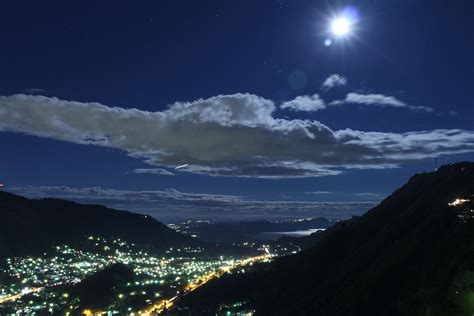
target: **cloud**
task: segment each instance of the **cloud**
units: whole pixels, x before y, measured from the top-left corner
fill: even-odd
[[[221,167],[210,167],[194,165],[190,165],[184,169],[180,169],[180,171],[212,176],[225,176],[254,177],[270,179],[297,178],[315,177],[337,175],[342,173],[342,171],[333,169],[329,167],[317,165],[309,162],[287,161],[279,161],[275,162],[269,161],[256,163],[250,162],[246,163],[242,162],[237,166]]]
[[[165,169],[159,168],[141,168],[137,169],[134,169],[132,173],[137,174],[152,174],[157,175],[174,176],[175,174]]]
[[[322,195],[331,198],[331,200],[344,201],[351,201],[362,200],[366,202],[369,200],[372,201],[379,201],[385,198],[388,195],[384,193],[366,192],[350,192],[328,191],[310,191],[304,193],[307,195],[314,196],[318,196]]]
[[[349,169],[359,168],[392,168],[407,162],[452,154],[474,152],[474,131],[455,129],[444,129],[406,132],[402,133],[368,132],[349,129],[333,130],[319,121],[279,118],[274,116],[275,106],[272,101],[252,94],[221,95],[192,102],[176,102],[163,111],[153,112],[108,106],[97,103],[88,103],[61,100],[53,97],[24,95],[0,96],[0,131],[15,132],[69,142],[120,149],[156,168],[172,168],[186,163],[190,166],[179,171],[221,176],[235,176],[273,178],[307,177],[335,175]]]
[[[378,193],[368,192],[364,192],[360,193],[354,193],[355,196],[368,197],[380,198],[380,200],[383,196],[384,198],[384,196]]]
[[[80,203],[97,204],[105,205],[113,208],[133,211],[139,213],[153,216],[161,221],[170,222],[204,219],[233,220],[240,220],[244,217],[248,220],[269,219],[291,219],[321,216],[334,219],[345,219],[356,215],[360,215],[377,204],[373,201],[320,202],[316,201],[278,201],[252,200],[242,196],[212,194],[186,193],[173,189],[150,191],[141,191],[119,190],[96,187],[76,188],[65,186],[28,186],[24,187],[10,188],[10,192],[33,198],[55,197],[75,201]]]
[[[322,89],[325,91],[327,91],[335,87],[344,86],[347,84],[347,78],[338,74],[333,74],[326,78],[322,84]]]
[[[318,94],[315,94],[311,96],[306,95],[302,96],[298,96],[294,99],[290,101],[284,102],[281,106],[282,109],[290,109],[296,111],[307,111],[305,112],[317,111],[326,108],[324,101],[320,98]]]
[[[329,194],[335,193],[331,191],[308,191],[310,192],[305,192],[305,194],[314,195]]]
[[[330,105],[340,105],[346,103],[353,103],[358,104],[371,105],[383,107],[391,107],[404,108],[412,110],[419,111],[431,112],[434,110],[430,107],[420,106],[415,106],[409,105],[391,96],[387,96],[380,94],[361,94],[352,92],[347,94],[344,100],[336,100],[331,102]]]
[[[32,94],[45,93],[46,91],[45,89],[37,88],[29,88],[25,90],[25,93]]]

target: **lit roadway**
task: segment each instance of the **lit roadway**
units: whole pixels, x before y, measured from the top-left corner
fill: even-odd
[[[38,288],[33,288],[26,290],[24,290],[20,293],[4,297],[0,297],[0,304],[18,299],[25,295],[33,293],[39,292],[45,288],[43,287],[36,287]]]
[[[42,287],[28,288],[23,290],[19,293],[8,296],[2,297],[0,297],[0,304],[18,299],[26,295],[34,293],[37,293],[47,288],[49,288],[64,284],[75,284],[75,282],[67,283],[60,283],[62,282],[54,284],[48,285],[46,285]]]
[[[177,300],[191,292],[202,286],[213,279],[217,278],[230,271],[234,269],[248,265],[257,262],[266,260],[271,258],[272,256],[266,248],[266,253],[263,255],[248,258],[230,266],[224,267],[216,271],[211,272],[205,275],[200,277],[187,285],[182,293],[178,291],[176,295],[168,299],[161,300],[155,304],[139,313],[140,315],[144,315],[159,314],[166,310],[170,309],[174,305]]]

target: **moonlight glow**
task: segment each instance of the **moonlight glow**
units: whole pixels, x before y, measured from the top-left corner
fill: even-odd
[[[344,17],[340,17],[335,19],[331,22],[331,29],[332,33],[336,36],[342,36],[346,35],[350,32],[351,28],[351,24],[349,20]]]

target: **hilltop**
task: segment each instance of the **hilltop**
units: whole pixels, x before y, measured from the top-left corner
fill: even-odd
[[[174,231],[150,216],[112,209],[104,206],[96,205],[86,205],[59,199],[29,199],[6,192],[0,191],[0,257],[36,254],[40,253],[55,245],[80,241],[86,236],[92,235],[110,238],[120,238],[131,242],[161,250],[172,246],[183,245],[198,245],[200,242],[193,238],[185,236]]]

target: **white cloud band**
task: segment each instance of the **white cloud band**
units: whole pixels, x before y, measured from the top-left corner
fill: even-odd
[[[106,106],[98,103],[86,103],[66,101],[51,97],[24,95],[0,96],[0,131],[16,132],[81,144],[89,144],[120,149],[156,167],[172,167],[186,163],[190,166],[179,171],[222,176],[240,176],[272,178],[317,176],[339,174],[343,169],[360,168],[378,168],[393,167],[401,163],[448,154],[474,152],[474,131],[446,129],[400,133],[367,132],[348,129],[334,131],[318,121],[281,119],[274,116],[275,105],[272,101],[252,94],[221,95],[188,103],[175,103],[162,113]]]

